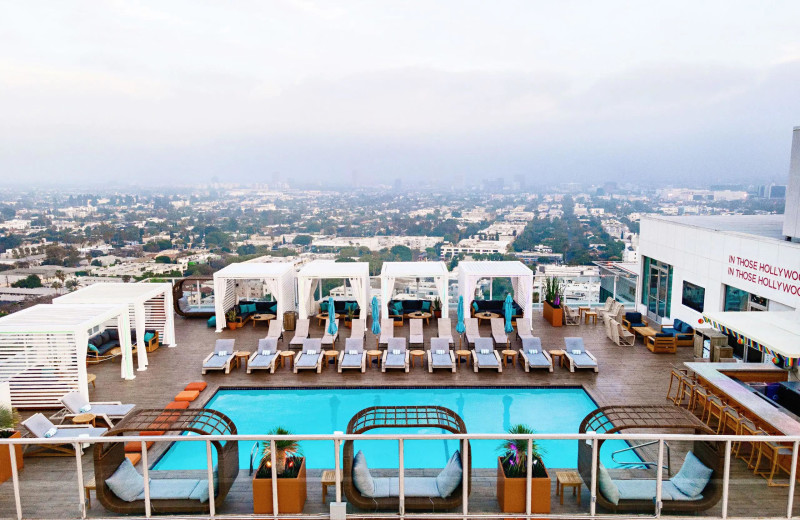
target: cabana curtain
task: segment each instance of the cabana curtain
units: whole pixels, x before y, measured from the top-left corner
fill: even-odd
[[[442,304],[443,315],[447,316],[448,302],[448,293],[447,295],[449,273],[446,266],[443,262],[384,262],[381,274],[382,317],[386,318],[388,314],[388,302],[392,299],[395,287],[398,279],[432,279],[437,290],[437,294]]]
[[[296,273],[293,263],[287,262],[265,263],[251,262],[232,264],[214,273],[215,308],[217,332],[221,332],[227,324],[225,313],[239,301],[236,292],[236,283],[245,283],[249,281],[257,281],[262,283],[277,301],[277,316],[282,316],[284,312],[295,309],[294,288]]]
[[[469,313],[469,308],[475,299],[475,293],[478,283],[481,279],[510,278],[514,292],[513,299],[523,310],[523,317],[530,322],[532,318],[533,271],[519,261],[463,261],[458,264],[459,272],[459,294],[463,296],[465,313]]]

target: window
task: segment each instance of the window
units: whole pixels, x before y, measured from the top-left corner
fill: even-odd
[[[704,311],[704,304],[705,288],[698,286],[686,281],[683,282],[682,303],[683,305],[701,313]]]
[[[670,265],[644,256],[644,264],[642,286],[642,303],[646,305],[649,314],[664,318],[669,318],[671,309],[672,281],[673,267]]]
[[[724,311],[764,311],[768,310],[769,302],[767,298],[761,297],[743,290],[738,289],[734,287],[725,285]]]

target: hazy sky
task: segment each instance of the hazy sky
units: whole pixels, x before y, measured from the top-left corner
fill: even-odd
[[[713,182],[786,179],[792,128],[800,123],[800,2],[605,1],[324,1],[296,0],[212,2],[198,1],[68,1],[0,1],[0,179],[15,181],[205,182],[214,175],[226,180],[264,182],[277,171],[283,179],[320,180],[348,185],[354,172],[364,181],[526,176],[534,182],[673,178],[676,182]]]

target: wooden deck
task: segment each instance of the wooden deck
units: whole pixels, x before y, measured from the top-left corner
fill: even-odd
[[[691,360],[691,349],[681,347],[675,355],[650,353],[638,339],[635,347],[618,347],[605,337],[602,325],[552,328],[537,314],[533,324],[534,334],[540,336],[545,349],[563,348],[563,337],[579,336],[599,361],[599,373],[588,371],[569,372],[567,368],[556,367],[553,373],[538,371],[526,373],[519,364],[500,373],[484,371],[477,373],[462,363],[456,373],[441,371],[432,372],[417,366],[409,372],[383,372],[370,366],[364,374],[352,371],[340,374],[330,365],[319,374],[310,370],[295,374],[288,368],[278,369],[273,375],[260,370],[248,375],[242,367],[229,374],[213,373],[201,377],[200,368],[204,357],[212,350],[217,338],[234,338],[238,350],[255,350],[258,338],[266,336],[266,323],[247,324],[244,328],[219,334],[206,327],[205,320],[188,320],[176,316],[177,348],[162,347],[149,355],[149,368],[131,381],[121,380],[119,360],[90,366],[89,371],[97,375],[96,389],[89,389],[93,401],[119,400],[147,408],[164,407],[189,381],[206,381],[210,386],[192,406],[202,406],[220,386],[293,387],[340,386],[497,386],[583,386],[600,406],[615,404],[664,404],[672,366]],[[22,503],[25,517],[60,518],[79,516],[75,460],[70,458],[26,458],[21,477]],[[763,479],[752,476],[740,460],[732,463],[732,482],[728,514],[732,516],[785,516],[787,488],[768,488]],[[469,510],[476,512],[497,512],[494,470],[475,470]],[[247,471],[243,469],[219,514],[247,514],[252,512],[252,498]],[[588,513],[590,494],[584,485],[581,504],[568,494],[562,507],[555,496],[555,478],[553,473],[553,514]],[[309,471],[307,513],[327,513],[327,504],[321,503],[320,469]],[[0,518],[14,517],[13,486],[8,482],[0,486]],[[83,472],[87,480],[94,476],[90,449],[83,458]],[[112,516],[93,498],[89,517]],[[426,349],[430,335],[437,335],[434,321],[425,327]],[[321,337],[323,329],[313,322],[311,337]],[[408,337],[408,324],[395,330],[395,335]],[[717,505],[705,515],[719,516],[721,507]],[[375,336],[368,332],[366,346],[375,345]],[[491,336],[487,323],[481,327],[482,335]],[[293,333],[286,332],[284,349]],[[349,335],[349,329],[341,327],[340,334]],[[519,342],[512,341],[512,348],[519,348]],[[330,489],[329,500],[335,495]],[[343,339],[337,347],[343,349]]]

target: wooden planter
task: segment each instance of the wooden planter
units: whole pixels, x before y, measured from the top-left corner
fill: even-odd
[[[306,474],[305,459],[301,459],[301,467],[296,478],[281,478],[277,479],[279,514],[290,513],[302,513],[306,502]],[[252,482],[253,496],[253,508],[254,514],[273,514],[272,478],[253,478]]]
[[[526,478],[507,478],[502,465],[502,459],[498,456],[497,475],[497,497],[501,512],[506,513],[523,513],[527,510],[525,506],[526,488]],[[548,473],[548,477],[532,478],[531,487],[531,513],[549,514],[551,510],[550,500],[551,492],[551,481]]]
[[[9,450],[7,446],[0,446],[0,484],[11,478],[12,474],[11,462]],[[18,472],[22,470],[23,466],[22,446],[15,446],[16,456],[16,463]],[[21,432],[15,431],[9,438],[21,438]]]
[[[549,302],[545,301],[543,304],[543,316],[551,325],[555,327],[559,327],[563,326],[563,308],[559,307],[553,307]]]
[[[433,310],[434,317],[438,319],[442,317],[442,311],[440,310],[435,310],[434,312]]]

